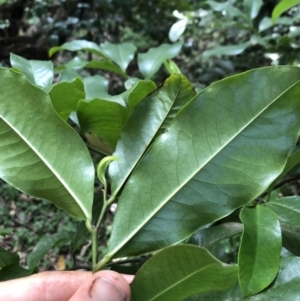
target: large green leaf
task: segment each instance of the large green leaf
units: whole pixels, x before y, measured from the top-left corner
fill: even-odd
[[[1,68],[0,73],[1,82],[0,87],[0,177],[20,190],[37,197],[47,199],[52,202],[58,207],[81,219],[90,220],[93,196],[94,176],[94,169],[90,154],[78,134],[59,117],[52,107],[50,98],[45,92],[30,84],[22,74]]]
[[[146,53],[139,53],[138,56],[138,63],[139,69],[142,74],[145,78],[152,78],[154,74],[158,71],[162,64],[164,60],[171,59],[178,55],[181,49],[182,45],[179,41],[178,43],[172,44],[163,44],[158,47],[154,48],[152,48]]]
[[[132,301],[180,301],[187,297],[198,293],[216,290],[225,290],[232,286],[237,281],[237,266],[224,264],[216,259],[205,249],[190,245],[179,245],[166,248],[155,255],[143,265],[136,275],[131,285],[132,291]]]
[[[50,57],[55,53],[62,50],[75,51],[86,51],[105,57],[105,56],[102,50],[99,45],[96,44],[96,43],[84,40],[72,40],[74,41],[64,43],[63,45],[59,46],[52,47],[49,51],[49,55]]]
[[[122,70],[124,73],[127,68],[130,62],[133,60],[136,49],[136,48],[132,43],[128,43],[128,42],[118,44],[114,44],[107,42],[103,44],[102,43],[101,48],[103,53],[109,58],[117,64]]]
[[[54,75],[53,66],[52,62],[50,61],[28,60],[20,56],[10,53],[10,62],[12,67],[18,70],[24,74],[31,83],[41,87],[48,91],[52,83]]]
[[[160,132],[162,126],[166,127],[174,117],[180,108],[186,104],[195,94],[193,88],[188,80],[183,75],[174,74],[166,80],[163,86],[140,103],[133,112],[122,133],[114,155],[120,159],[111,163],[109,167],[109,174],[112,186],[112,194],[116,195],[121,188],[155,136]]]
[[[273,10],[272,15],[272,19],[274,23],[280,16],[282,14],[294,6],[300,4],[300,0],[282,0],[277,4]]]
[[[247,296],[256,294],[268,286],[275,278],[279,269],[280,261],[280,255],[282,243],[280,224],[276,214],[271,210],[263,206],[257,206],[253,208],[244,207],[240,214],[241,222],[242,220],[244,226],[238,258],[239,270],[239,281],[243,294]]]
[[[49,93],[50,99],[51,97],[52,104],[57,113],[66,121],[70,115],[72,111],[77,111],[77,105],[78,101],[85,98],[84,84],[80,78],[76,78],[73,82],[62,82],[55,84],[52,88]]]
[[[216,301],[280,301],[284,300],[291,301],[299,301],[300,291],[300,258],[291,256],[293,257],[286,257],[281,259],[280,267],[278,275],[275,281],[264,291],[254,296],[244,297],[238,285],[234,286],[228,290],[223,292],[214,292],[206,293],[196,296],[190,297],[184,301],[209,301],[207,300]]]
[[[192,237],[189,242],[190,243],[195,244],[201,247],[203,247],[207,249],[210,249],[223,240],[242,233],[243,229],[243,225],[240,223],[225,223],[220,225],[214,226],[197,231]]]
[[[84,87],[86,95],[86,100],[92,100],[96,98],[101,98],[109,96],[108,92],[109,84],[108,80],[104,77],[99,75],[94,75],[96,76],[91,76],[83,78]]]
[[[27,264],[29,268],[33,268],[38,266],[39,263],[43,258],[49,251],[52,248],[60,243],[69,241],[70,239],[68,234],[64,232],[60,232],[49,236],[42,237],[34,248],[32,252],[28,254],[27,259]]]
[[[254,70],[222,80],[205,89],[188,103],[177,115],[165,133],[158,137],[139,162],[125,186],[119,201],[107,255],[103,262],[114,256],[126,256],[156,250],[183,240],[189,237],[200,227],[222,218],[260,195],[282,170],[285,164],[285,160],[297,141],[300,124],[300,104],[298,100],[300,89],[300,69],[293,67],[283,67],[279,66]],[[132,135],[126,147],[119,144],[114,155],[132,162],[130,155],[122,155],[122,149],[137,150],[140,143],[135,146],[134,141],[140,135]],[[109,166],[115,168],[114,191],[123,181],[122,175],[129,164],[125,160],[124,168],[116,168],[115,161]],[[149,142],[145,142],[144,150]],[[143,127],[142,122],[137,127]]]
[[[291,196],[293,197],[284,197],[269,201],[271,202],[266,203],[266,206],[273,210],[278,216],[280,220],[286,223],[300,226],[300,197],[296,196]]]
[[[79,121],[81,129],[85,132],[93,133],[94,134],[106,142],[114,149],[120,136],[121,131],[123,128],[131,112],[130,110],[119,104],[115,102],[110,101],[101,99],[95,99],[89,102],[84,101],[80,101],[78,104],[77,114]]]

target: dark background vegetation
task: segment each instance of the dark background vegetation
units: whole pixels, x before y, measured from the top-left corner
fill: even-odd
[[[216,11],[204,1],[190,0],[183,1],[171,0],[85,0],[0,0],[0,66],[9,66],[9,56],[11,52],[32,60],[49,60],[48,51],[50,47],[59,45],[74,39],[84,39],[98,43],[108,42],[133,42],[140,53],[163,43],[171,43],[168,37],[169,28],[178,20],[173,16],[174,9],[189,16],[190,23],[181,38],[183,45],[182,52],[175,60],[184,74],[200,89],[226,76],[258,67],[274,64],[291,64],[298,65],[300,58],[298,53],[300,48],[299,35],[300,21],[298,8],[287,12],[282,23],[259,32],[259,26],[265,17],[269,17],[278,0],[265,0],[258,14],[252,21],[252,27],[246,26],[238,16],[231,16],[223,11]],[[78,223],[45,200],[37,200],[19,192],[4,182],[0,182],[0,245],[20,255],[21,263],[25,264],[25,259],[39,239],[48,234],[52,234],[62,230],[74,235]],[[62,244],[52,250],[43,263],[43,269],[54,269],[72,266],[72,259],[69,254],[67,245]],[[203,52],[218,46],[237,45],[248,41],[254,33],[261,38],[262,43],[254,43],[238,55],[224,56],[221,52],[215,56],[204,57]],[[238,241],[227,241],[214,252],[226,262],[234,261]],[[280,187],[278,192],[286,195],[299,193],[297,170],[295,169],[288,182]],[[79,264],[91,261],[90,243],[87,239],[77,253],[76,258]],[[100,247],[100,251],[105,249],[113,213],[110,213],[102,230],[103,241]],[[219,1],[219,3],[229,3],[245,12],[244,1]],[[133,73],[137,67],[134,62],[129,67]],[[113,83],[111,75],[104,74]],[[162,70],[162,78],[168,75]],[[57,55],[52,59],[57,61]]]

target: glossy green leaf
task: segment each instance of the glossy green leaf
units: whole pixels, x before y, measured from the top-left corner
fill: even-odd
[[[165,60],[163,63],[170,75],[176,73],[181,74],[181,72],[179,68],[175,62],[171,60]]]
[[[87,77],[83,78],[85,92],[86,94],[86,100],[92,100],[96,98],[99,98],[106,97],[110,94],[108,94],[109,83],[107,79],[102,76],[98,75]]]
[[[78,57],[75,57],[64,65],[59,67],[64,68],[78,69],[87,68],[89,68],[98,69],[110,71],[121,75],[126,78],[127,76],[122,70],[122,69],[110,60],[96,60],[88,61]]]
[[[71,69],[65,69],[61,71],[59,75],[59,79],[58,81],[60,82],[65,81],[69,82],[73,81],[77,78],[80,77],[79,73],[76,72],[78,71]]]
[[[280,66],[254,70],[222,80],[203,90],[180,111],[165,132],[155,140],[141,160],[137,155],[139,163],[132,173],[120,196],[107,256],[103,262],[113,256],[120,257],[150,252],[187,239],[200,227],[213,222],[225,216],[259,196],[278,175],[284,167],[286,158],[297,141],[300,124],[300,105],[298,98],[300,91],[300,69],[293,67],[284,67]],[[124,158],[133,163],[129,154],[123,156],[121,151],[137,149],[134,143],[141,134],[132,135],[133,139],[126,139],[127,146],[122,146],[121,138],[115,154],[122,163]],[[115,162],[110,165],[109,172],[114,168],[113,191],[124,181],[126,166],[134,166],[125,162],[123,167],[114,166]],[[148,123],[140,123],[134,128],[141,128]],[[143,133],[149,131],[148,125]],[[143,152],[149,143],[147,140]]]
[[[224,46],[220,46],[213,49],[207,50],[203,52],[203,56],[204,58],[208,58],[211,56],[220,56],[224,55],[233,56],[238,55],[245,51],[245,49],[252,45],[251,44],[250,42],[246,42],[241,44],[236,45]]]
[[[281,259],[279,272],[274,282],[265,290],[257,295],[248,297],[244,297],[238,285],[234,286],[228,290],[223,292],[212,292],[203,294],[196,296],[190,297],[184,301],[209,301],[207,300],[216,301],[280,301],[285,300],[290,301],[298,301],[300,293],[300,258],[291,256],[292,257],[286,257]]]
[[[123,72],[125,72],[129,64],[133,59],[136,51],[136,47],[131,43],[126,42],[126,43],[113,44],[108,42],[107,42],[103,44],[102,43],[101,48],[104,54],[113,61],[121,68]]]
[[[300,226],[296,225],[286,224],[288,223],[281,222],[282,239],[282,243],[285,248],[294,254],[298,256],[300,256]]]
[[[145,78],[152,78],[155,73],[159,70],[164,60],[171,59],[178,55],[181,49],[182,45],[182,43],[177,42],[179,43],[173,44],[163,44],[158,47],[154,48],[152,48],[146,53],[139,53],[138,58],[138,63],[139,69],[142,74]]]
[[[169,31],[169,38],[172,42],[176,42],[181,36],[184,32],[188,23],[188,20],[186,19],[181,19],[183,20],[179,20],[172,25]]]
[[[115,149],[118,140],[121,132],[131,112],[130,110],[124,107],[118,103],[106,100],[100,99],[95,99],[89,102],[83,101],[79,101],[78,105],[77,114],[81,129],[85,132],[94,134],[109,144],[112,149]]]
[[[27,81],[24,75],[2,68],[0,72],[0,164],[0,177],[20,190],[39,198],[45,198],[52,202],[58,207],[81,219],[90,220],[92,204],[94,181],[94,169],[92,160],[88,151],[78,134],[57,115],[52,106],[49,96],[44,92]]]
[[[50,57],[55,53],[62,50],[73,51],[86,51],[105,57],[105,56],[102,50],[99,45],[96,44],[96,43],[84,40],[72,40],[74,41],[64,43],[63,45],[59,46],[52,47],[49,51],[49,55]]]
[[[51,249],[55,246],[61,243],[67,242],[70,239],[68,234],[64,232],[60,232],[55,234],[47,236],[41,238],[36,245],[31,253],[28,254],[27,259],[27,264],[29,268],[33,268],[36,267],[43,258],[49,251]]]
[[[54,85],[50,91],[49,94],[53,106],[56,112],[66,121],[70,115],[72,111],[77,111],[77,105],[78,101],[85,98],[84,84],[80,78],[76,78],[73,82],[61,82]]]
[[[162,87],[141,102],[135,109],[127,123],[122,133],[114,155],[120,159],[110,164],[109,169],[109,176],[111,180],[112,190],[113,195],[117,194],[140,159],[153,139],[161,130],[162,125],[165,129],[180,109],[183,106],[193,97],[195,93],[189,81],[183,76],[176,74],[168,78]]]
[[[294,6],[300,4],[300,0],[281,0],[275,7],[272,12],[272,22],[273,20],[274,24],[279,17],[279,16]]]
[[[272,201],[266,203],[266,206],[274,211],[277,215],[280,220],[286,223],[300,226],[300,197],[296,196],[293,196],[289,197],[278,198],[275,200],[270,200]]]
[[[70,251],[72,255],[85,243],[90,236],[90,234],[88,230],[84,221],[82,221],[78,223],[76,232],[75,233],[71,240],[70,245]]]
[[[238,256],[239,272],[239,281],[242,291],[245,296],[253,295],[265,289],[275,278],[278,272],[280,263],[280,255],[282,243],[280,224],[276,214],[271,210],[263,206],[255,206],[257,207],[250,208],[244,207],[240,214],[240,218],[244,226],[244,230],[242,235],[240,248]]]
[[[181,301],[188,296],[203,292],[214,290],[225,290],[234,284],[237,279],[237,265],[227,265],[219,261],[210,254],[207,250],[191,245],[180,245],[167,248],[157,253],[143,265],[136,275],[131,285],[132,293],[132,301]]]
[[[295,166],[300,162],[300,150],[297,150],[297,151],[288,157],[286,164],[283,170],[279,176],[272,182],[268,189],[268,193],[270,194],[276,185],[276,184],[280,178],[281,178],[285,175]]]
[[[223,240],[242,233],[243,229],[243,225],[240,223],[225,223],[220,225],[214,226],[197,231],[192,237],[189,242],[189,243],[196,244],[201,247],[208,249],[210,249]]]
[[[13,68],[17,69],[24,74],[31,83],[41,87],[48,91],[52,83],[54,75],[53,66],[51,61],[28,60],[20,56],[10,53],[10,62]]]

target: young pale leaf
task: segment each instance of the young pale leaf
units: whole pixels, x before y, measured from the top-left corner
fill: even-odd
[[[111,162],[119,160],[117,159],[119,158],[112,156],[107,156],[103,158],[98,165],[97,170],[97,174],[98,178],[103,185],[106,186],[107,184],[105,173],[107,168]]]
[[[283,222],[281,222],[282,239],[282,243],[285,248],[294,254],[298,256],[300,256],[300,226],[288,224]]]
[[[51,61],[28,60],[20,56],[10,53],[10,62],[12,67],[18,70],[23,73],[32,84],[39,86],[43,88],[48,91],[52,83],[54,75],[53,66]]]
[[[146,262],[138,272],[135,277],[131,285],[132,293],[132,301],[180,301],[189,296],[199,293],[215,290],[225,290],[232,286],[237,280],[237,266],[224,264],[212,256],[207,250],[191,245],[180,245],[167,248],[159,252]]]
[[[282,0],[276,5],[272,12],[272,20],[274,24],[276,21],[280,16],[282,14],[294,6],[300,4],[300,0]]]
[[[203,52],[203,56],[204,58],[208,58],[211,56],[220,56],[224,55],[233,56],[240,54],[247,48],[252,45],[251,44],[250,42],[246,42],[241,44],[236,45],[222,46],[217,47],[213,49],[207,50]]]
[[[280,255],[282,243],[280,224],[276,215],[273,211],[263,206],[257,206],[253,208],[244,207],[240,214],[240,218],[244,226],[244,230],[242,235],[240,248],[238,256],[239,272],[239,281],[242,291],[245,296],[253,295],[265,289],[275,278],[278,272],[280,261]]]
[[[254,296],[244,297],[238,285],[234,286],[228,290],[223,292],[214,292],[206,293],[196,296],[190,297],[184,301],[209,301],[207,300],[216,301],[281,301],[285,300],[290,301],[299,301],[300,291],[300,258],[291,256],[292,257],[286,257],[281,259],[279,272],[275,280],[267,289],[260,293]]]
[[[96,44],[96,43],[84,40],[73,40],[73,41],[62,44],[64,45],[52,47],[49,51],[49,55],[50,57],[55,53],[62,50],[73,51],[87,51],[103,57],[105,57],[105,56],[102,50],[99,45]]]
[[[67,120],[72,112],[77,110],[77,105],[78,101],[85,98],[85,94],[83,82],[80,78],[76,78],[73,82],[61,82],[54,85],[50,91],[49,94],[53,106],[56,112],[65,120]]]
[[[179,68],[176,63],[172,60],[165,60],[163,63],[170,75],[176,73],[181,74],[181,72]]]
[[[276,184],[280,178],[287,174],[290,170],[300,162],[300,150],[297,150],[296,152],[289,156],[285,166],[283,170],[279,176],[272,182],[268,189],[269,197]]]
[[[131,111],[118,103],[102,99],[95,99],[89,102],[83,101],[79,101],[78,105],[77,114],[81,129],[85,132],[92,133],[107,142],[112,149],[115,149],[118,140],[120,136],[121,131],[123,127],[131,113]]]
[[[68,234],[64,232],[60,232],[50,236],[46,236],[40,239],[37,244],[34,248],[32,252],[28,254],[27,259],[27,264],[29,268],[33,268],[36,267],[43,258],[49,251],[52,248],[60,243],[69,241],[70,238]]]
[[[49,96],[43,91],[29,83],[24,75],[2,68],[0,72],[1,81],[0,88],[0,177],[20,190],[37,197],[47,199],[63,210],[80,219],[90,220],[93,196],[94,176],[94,169],[92,160],[86,147],[76,132],[59,117],[52,107]]]
[[[182,45],[182,43],[178,42],[178,43],[170,45],[171,44],[163,44],[158,47],[154,48],[152,48],[146,53],[141,54],[141,52],[138,56],[138,64],[140,72],[142,73],[145,78],[152,78],[154,74],[158,71],[162,64],[164,60],[171,59],[178,55],[181,49]]]
[[[167,79],[162,87],[141,102],[135,109],[123,130],[114,155],[119,158],[119,161],[113,162],[109,167],[109,176],[111,180],[112,190],[113,195],[117,194],[140,159],[156,135],[161,131],[162,127],[166,128],[177,113],[195,94],[193,88],[188,80],[183,76],[177,74],[172,76]]]
[[[184,32],[188,23],[188,19],[183,19],[174,23],[171,27],[169,31],[169,38],[171,41],[172,42],[176,42],[181,36]]]
[[[120,196],[106,260],[111,256],[120,257],[150,252],[187,239],[200,227],[218,220],[251,201],[263,192],[282,170],[288,155],[297,141],[300,125],[300,105],[298,98],[300,91],[300,69],[293,67],[283,67],[279,66],[254,70],[222,80],[205,89],[195,97],[179,112],[165,132],[155,140],[133,171]],[[126,161],[125,168],[115,169],[114,190],[118,183],[122,183],[126,168]],[[131,136],[125,149],[132,151],[139,148],[133,144],[141,134]],[[131,162],[130,155],[116,154],[121,163],[124,157]],[[135,128],[142,128],[145,124],[141,121]],[[150,131],[148,125],[142,133]],[[109,168],[113,167],[114,161]]]
[[[274,211],[277,215],[280,220],[284,222],[292,225],[296,225],[300,226],[300,197],[296,196],[291,196],[293,197],[285,197],[276,199],[266,203],[266,206]]]
[[[109,58],[117,64],[122,70],[124,73],[127,68],[129,64],[133,59],[136,51],[136,47],[131,43],[124,43],[114,44],[107,42],[103,44],[102,43],[101,48],[103,53]]]
[[[201,247],[208,249],[210,249],[223,240],[242,233],[243,229],[243,225],[240,223],[225,223],[223,224],[203,229],[200,230],[195,233],[190,240],[189,243],[196,244]]]

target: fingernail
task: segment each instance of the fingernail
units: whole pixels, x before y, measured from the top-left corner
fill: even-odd
[[[91,300],[96,301],[126,301],[127,299],[126,294],[119,288],[107,278],[100,277],[100,278],[95,279],[95,280],[91,289],[90,294]]]

